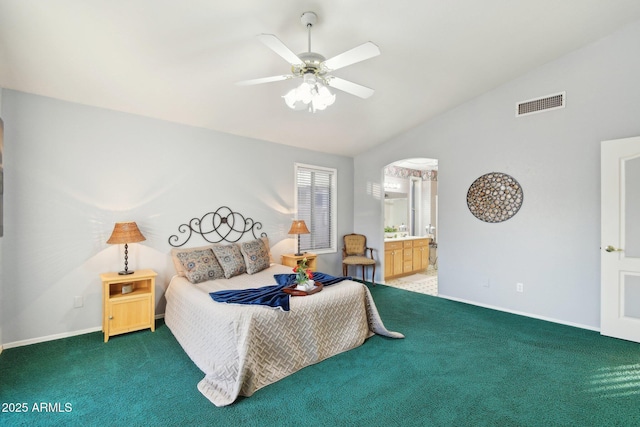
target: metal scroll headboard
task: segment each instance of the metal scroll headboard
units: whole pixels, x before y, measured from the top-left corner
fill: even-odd
[[[178,228],[178,232],[185,239],[180,244],[180,235],[171,235],[168,240],[170,245],[174,247],[180,247],[187,243],[194,233],[201,235],[203,239],[210,243],[218,243],[224,241],[233,243],[238,241],[243,237],[245,233],[251,232],[254,238],[258,238],[256,231],[262,229],[262,223],[256,222],[251,218],[246,218],[241,214],[237,212],[233,212],[230,208],[223,206],[214,211],[206,213],[200,218],[193,218],[186,224],[181,224]],[[266,233],[262,232],[259,237],[265,237]]]

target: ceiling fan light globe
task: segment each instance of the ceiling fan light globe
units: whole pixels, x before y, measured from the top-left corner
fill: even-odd
[[[298,89],[292,89],[283,96],[282,97],[289,108],[294,109],[295,109],[295,104],[297,100],[296,95],[296,90]]]
[[[322,82],[317,80],[315,76],[312,75],[308,77],[305,74],[304,81],[297,87],[290,90],[287,94],[282,97],[289,108],[296,110],[301,110],[306,109],[311,112],[318,110],[323,110],[334,103],[336,98]]]
[[[298,111],[306,109],[308,104],[301,101],[297,96],[298,88],[293,88],[295,89],[290,90],[287,94],[281,97],[285,100],[286,105],[290,108],[294,110],[298,110]]]
[[[324,110],[333,103],[327,103],[326,100],[321,99],[317,99],[313,101],[314,109],[319,110]]]
[[[312,103],[315,111],[316,110],[324,110],[334,102],[334,99],[328,98],[330,99],[316,98],[312,101]]]
[[[336,96],[335,94],[332,94],[326,86],[323,85],[319,88],[318,93],[318,97],[325,105],[329,106],[333,104],[335,102]]]
[[[313,99],[314,95],[313,90],[314,92],[314,88],[313,86],[306,83],[303,83],[298,87],[297,92],[297,99],[300,100],[306,104],[308,104]]]
[[[326,109],[327,105],[320,102],[315,102],[313,103],[314,107],[314,110],[319,110],[321,111]]]

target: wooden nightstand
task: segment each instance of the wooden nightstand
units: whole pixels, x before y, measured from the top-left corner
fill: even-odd
[[[138,270],[128,275],[120,275],[116,272],[101,274],[103,290],[103,322],[104,342],[106,343],[110,336],[148,328],[155,331],[155,278],[158,274],[152,270]],[[131,292],[122,294],[123,286],[131,288]]]
[[[283,254],[281,257],[281,263],[286,266],[292,267],[292,268],[299,264],[299,263],[303,258],[307,258],[307,264],[308,268],[312,271],[316,271],[317,263],[316,264],[317,259],[317,255],[313,253],[307,252],[300,256],[293,254]]]

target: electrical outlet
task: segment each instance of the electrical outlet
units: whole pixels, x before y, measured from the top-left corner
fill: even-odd
[[[523,283],[517,283],[516,286],[516,291],[521,293],[524,292],[524,287]]]
[[[74,308],[79,308],[83,307],[83,297],[81,296],[75,296],[74,299]]]
[[[490,279],[487,279],[486,282],[484,282],[482,286],[486,288],[489,288],[490,286]]]

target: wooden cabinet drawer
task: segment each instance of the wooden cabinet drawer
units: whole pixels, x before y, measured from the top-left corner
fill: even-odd
[[[399,242],[385,242],[385,250],[389,250],[402,249],[403,246],[401,241],[397,241]]]
[[[414,240],[413,243],[413,247],[419,247],[428,246],[430,242],[430,239],[421,239],[417,240]]]
[[[411,248],[413,245],[412,241],[410,240],[406,241],[403,242],[403,247],[406,248]]]

